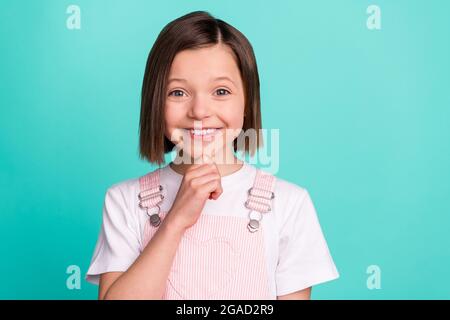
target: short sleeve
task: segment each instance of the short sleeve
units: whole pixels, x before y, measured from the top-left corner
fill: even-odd
[[[99,284],[99,275],[106,272],[125,272],[140,254],[139,235],[136,229],[136,222],[133,218],[133,213],[127,205],[127,194],[117,185],[107,189],[103,207],[102,224],[91,262],[85,280],[94,284]]]
[[[281,226],[279,242],[279,256],[276,274],[277,296],[285,295],[291,293],[328,281],[338,278],[339,275],[330,253],[319,223],[315,208],[308,192],[306,189],[301,189],[299,196],[290,208],[287,207],[288,211],[285,220]]]

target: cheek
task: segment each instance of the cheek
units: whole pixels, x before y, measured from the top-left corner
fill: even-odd
[[[166,104],[164,109],[165,115],[164,113],[165,125],[165,135],[168,139],[174,141],[170,138],[175,135],[175,131],[183,117],[183,113],[181,112],[179,106],[174,106],[173,104],[167,103]]]
[[[227,123],[227,126],[230,128],[237,129],[242,128],[243,124],[244,108],[244,102],[239,100],[240,101],[234,101],[229,103],[231,104],[221,109],[223,110],[222,117]]]
[[[180,122],[184,120],[185,116],[185,106],[179,103],[178,104],[170,103],[166,103],[164,111],[165,113],[165,122],[166,128],[172,129],[177,127],[180,123]]]
[[[243,116],[244,116],[244,103],[235,102],[233,105],[229,105],[221,109],[223,110],[220,117],[225,123],[228,130],[224,142],[228,143],[234,140],[239,134],[243,126],[244,120]]]

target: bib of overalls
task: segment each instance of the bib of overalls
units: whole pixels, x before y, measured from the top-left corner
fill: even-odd
[[[223,299],[249,300],[270,299],[269,280],[265,252],[263,224],[259,224],[259,229],[255,232],[250,232],[248,227],[249,217],[230,216],[207,214],[202,213],[195,224],[186,230],[179,244],[166,284],[166,289],[162,299],[175,300],[182,299],[186,300]],[[274,179],[272,175],[258,170],[245,207],[267,213],[270,209],[270,198],[263,197],[268,194],[273,194]],[[147,197],[146,207],[160,207],[163,198],[160,193],[159,170],[158,169],[140,178],[141,192],[157,195],[153,197]],[[142,251],[158,230],[148,219],[144,227]],[[163,221],[168,212],[159,212],[160,219]]]

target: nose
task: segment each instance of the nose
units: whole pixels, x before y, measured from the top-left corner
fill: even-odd
[[[196,120],[201,120],[205,118],[210,117],[211,115],[212,110],[210,106],[210,103],[206,98],[197,96],[192,101],[191,105],[189,109],[188,116]]]

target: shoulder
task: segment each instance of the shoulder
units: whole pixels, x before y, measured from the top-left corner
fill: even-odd
[[[274,192],[275,196],[274,200],[275,202],[274,204],[277,209],[283,212],[291,211],[293,207],[298,207],[309,195],[308,190],[303,186],[284,179],[272,174],[275,179]]]
[[[138,176],[117,182],[110,185],[107,189],[107,194],[120,195],[126,198],[134,198],[134,196],[138,194],[140,186],[140,179],[144,177],[157,172],[158,171],[162,172],[161,168],[157,168],[149,171]]]
[[[136,198],[139,192],[139,177],[135,177],[117,182],[114,183],[107,188],[105,195],[105,205],[111,207],[121,207],[130,211],[135,211],[135,206]]]
[[[140,192],[140,179],[146,176],[157,172],[158,171],[163,172],[160,168],[149,170],[149,171],[138,176],[124,180],[116,182],[112,184],[107,188],[105,196],[105,202],[111,201],[111,200],[124,206],[131,210],[135,210],[139,192]]]
[[[254,165],[248,164],[247,166],[250,180],[253,180],[258,170],[265,174],[269,174],[271,176],[275,179],[274,187],[273,191],[275,196],[274,200],[275,202],[275,206],[279,209],[285,208],[290,205],[301,202],[308,194],[308,192],[306,188],[298,184],[289,181],[279,177],[267,170],[263,168],[258,168]]]
[[[287,223],[301,220],[310,215],[310,211],[305,213],[305,210],[308,211],[312,203],[308,190],[303,186],[278,177],[276,177],[274,189],[275,198],[274,199],[274,209],[281,227]]]
[[[274,210],[278,219],[285,220],[288,216],[295,215],[299,212],[301,208],[304,203],[310,201],[309,193],[307,189],[303,186],[279,177],[271,172],[263,168],[257,168],[252,166],[255,171],[259,170],[274,177],[275,181],[273,189],[274,194],[273,207]]]
[[[278,208],[282,208],[282,210],[286,216],[292,214],[297,214],[305,201],[308,201],[309,197],[308,191],[305,187],[283,179],[277,177],[276,187],[275,187],[278,194]]]
[[[308,191],[307,191],[305,187],[286,180],[278,177],[276,177],[275,189],[275,193],[276,191],[280,197],[286,200],[298,200],[304,197]]]
[[[107,188],[107,193],[114,194],[120,194],[124,196],[126,196],[137,189],[138,186],[139,188],[139,177],[134,177],[136,178],[132,178],[118,182],[114,183]]]

